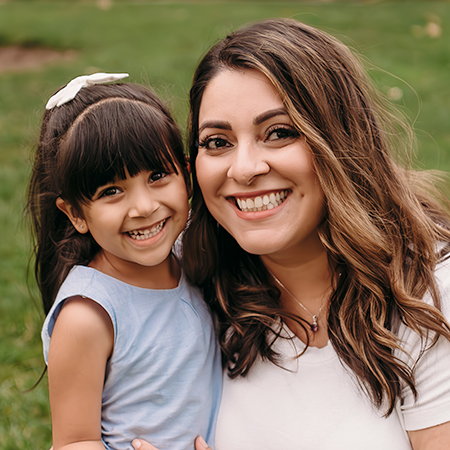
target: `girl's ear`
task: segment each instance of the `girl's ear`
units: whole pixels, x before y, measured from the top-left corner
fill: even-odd
[[[78,215],[73,206],[69,203],[64,200],[59,196],[56,200],[56,204],[57,208],[61,210],[65,214],[66,214],[69,219],[74,227],[80,234],[86,234],[89,230],[86,221]]]
[[[187,154],[185,157],[185,158],[187,166],[188,173],[190,174],[192,173],[191,168],[190,162],[190,158]]]
[[[187,155],[185,155],[185,159],[187,167],[187,170],[189,174],[189,175],[191,179],[192,172],[190,162],[190,157]],[[187,187],[188,198],[191,198],[192,194],[192,179]]]

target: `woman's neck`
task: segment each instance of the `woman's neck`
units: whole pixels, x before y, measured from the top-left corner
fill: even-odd
[[[261,256],[262,261],[271,274],[280,280],[287,289],[300,301],[322,297],[325,290],[329,288],[332,281],[335,268],[331,266],[326,249],[322,247],[321,251],[307,254],[307,252],[295,259],[287,259],[275,258],[268,256]]]
[[[310,255],[309,258],[304,255],[295,262],[291,259],[289,261],[271,258],[267,256],[261,257],[263,262],[271,275],[273,283],[281,290],[281,303],[288,313],[303,317],[306,331],[295,320],[286,319],[286,324],[303,342],[307,342],[307,335],[311,346],[322,347],[326,346],[328,341],[327,320],[329,299],[335,286],[333,285],[334,275],[336,268],[330,264],[326,250],[323,247],[323,251]]]

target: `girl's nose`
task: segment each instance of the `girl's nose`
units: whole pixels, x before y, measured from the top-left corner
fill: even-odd
[[[160,206],[160,202],[155,198],[154,194],[149,189],[144,187],[143,189],[134,190],[130,195],[130,202],[128,214],[130,218],[148,217],[157,210]]]
[[[257,144],[255,143],[240,144],[234,153],[234,157],[227,173],[228,177],[233,179],[240,184],[249,185],[260,175],[267,174],[270,170],[270,166],[263,157],[263,150],[258,148]]]

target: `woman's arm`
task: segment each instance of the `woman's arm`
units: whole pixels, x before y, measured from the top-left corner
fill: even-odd
[[[450,447],[450,422],[446,422],[446,423],[425,429],[413,431],[409,431],[408,433],[412,446],[414,450],[448,450]]]
[[[57,318],[50,343],[48,366],[49,389],[53,434],[53,450],[85,450],[104,449],[101,439],[101,403],[106,363],[112,351],[113,345],[113,328],[110,318],[104,309],[96,303],[86,298],[76,297],[67,301]]]
[[[412,445],[413,450],[448,450],[450,447],[450,422],[449,422],[433,427],[421,430],[413,431],[408,432]],[[135,439],[132,443],[134,450],[158,450],[146,441],[139,439]],[[201,437],[197,437],[195,444],[195,450],[208,450],[210,448]]]

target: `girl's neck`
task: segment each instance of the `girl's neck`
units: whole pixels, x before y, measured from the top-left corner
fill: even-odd
[[[99,271],[130,285],[147,289],[172,289],[178,286],[181,274],[181,270],[178,262],[175,256],[171,254],[162,262],[155,266],[144,266],[133,263],[125,264],[121,263],[119,267],[113,258],[108,258],[108,255],[101,251],[94,258],[89,265]]]

